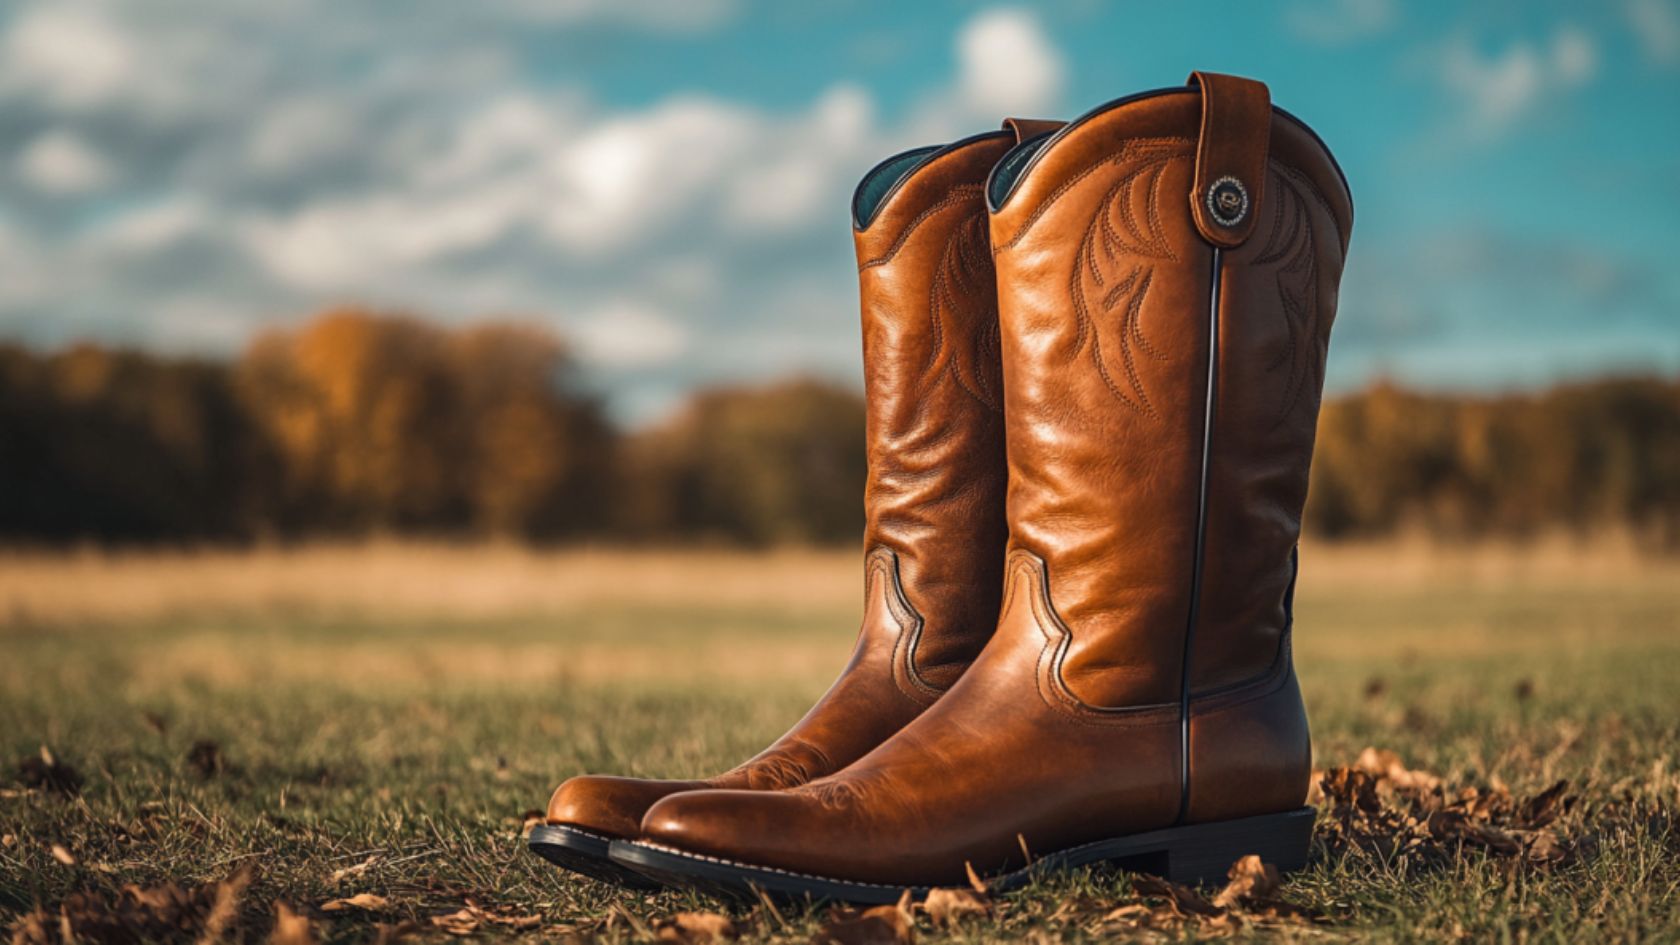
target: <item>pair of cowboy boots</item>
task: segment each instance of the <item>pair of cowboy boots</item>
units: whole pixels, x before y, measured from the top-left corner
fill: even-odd
[[[1304,804],[1310,774],[1310,736],[1289,650],[1299,531],[1328,343],[1353,209],[1345,180],[1323,143],[1252,80],[1197,72],[1186,85],[1111,101],[1068,124],[1009,121],[1005,131],[891,157],[863,179],[853,205],[862,292],[869,452],[865,613],[854,656],[831,690],[794,729],[756,758],[710,781],[667,782],[584,776],[561,785],[530,845],[557,864],[601,878],[871,902],[979,877],[1002,889],[1047,871],[1106,861],[1191,882],[1221,877],[1235,859],[1252,853],[1286,871],[1304,864],[1314,815]]]

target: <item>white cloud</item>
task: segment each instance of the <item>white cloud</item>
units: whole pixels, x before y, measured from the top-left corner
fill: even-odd
[[[1670,66],[1680,63],[1680,14],[1671,0],[1627,0],[1624,9],[1637,40],[1647,60],[1660,65]]]
[[[653,403],[628,383],[668,393],[699,381],[805,370],[846,377],[857,372],[855,294],[846,207],[857,176],[890,152],[992,129],[1005,114],[1054,111],[1067,68],[1033,14],[1017,9],[980,11],[952,33],[957,71],[919,96],[904,118],[885,124],[867,90],[840,82],[791,107],[765,108],[715,96],[678,92],[635,107],[605,107],[582,86],[532,81],[531,52],[507,40],[511,30],[706,29],[735,13],[735,0],[670,5],[646,0],[487,0],[472,18],[459,16],[455,0],[412,0],[401,16],[379,7],[304,0],[283,4],[107,4],[98,0],[27,0],[0,22],[0,121],[12,136],[1,144],[0,335],[52,344],[80,335],[198,350],[230,351],[266,323],[344,301],[417,310],[447,320],[502,313],[545,320],[575,339],[619,403]],[[95,210],[77,228],[64,227],[66,203]]]
[[[1484,56],[1464,34],[1449,41],[1436,62],[1437,77],[1445,89],[1464,104],[1462,132],[1471,139],[1490,140],[1500,137],[1530,115],[1546,97],[1585,85],[1596,76],[1598,65],[1597,43],[1586,33],[1569,25],[1557,28],[1548,42],[1541,45],[1522,40],[1491,56]]]
[[[78,108],[99,103],[131,85],[145,59],[116,25],[90,8],[67,5],[38,4],[20,13],[6,34],[3,58],[5,84],[21,90],[33,91],[59,106]]]
[[[104,188],[113,179],[113,171],[108,161],[74,134],[58,130],[39,135],[17,156],[17,171],[23,180],[38,191],[55,196],[84,194]]]
[[[690,345],[690,334],[681,322],[646,305],[623,301],[612,301],[570,326],[567,335],[572,338],[587,361],[601,367],[623,369],[655,367],[666,364],[682,355]]]
[[[488,5],[491,9],[536,23],[569,24],[592,21],[614,22],[662,31],[689,32],[713,27],[732,17],[739,9],[735,0],[492,0]]]
[[[1295,4],[1286,10],[1286,23],[1294,34],[1311,42],[1327,45],[1344,45],[1368,39],[1385,32],[1398,20],[1395,0],[1317,0]]]
[[[1044,32],[1037,18],[1028,10],[1007,8],[982,12],[966,24],[957,36],[960,94],[971,109],[1000,117],[1041,113],[1054,107],[1060,98],[1067,69],[1062,56]]]

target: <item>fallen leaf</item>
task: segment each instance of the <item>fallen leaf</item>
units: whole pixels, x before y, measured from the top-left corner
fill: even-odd
[[[877,906],[863,910],[843,909],[831,911],[828,918],[812,941],[818,945],[910,945],[915,941],[914,923],[910,913],[910,892],[906,889],[897,904]]]
[[[473,910],[463,909],[447,915],[430,917],[431,924],[450,934],[463,936],[475,933],[480,925],[480,920]]]
[[[232,933],[243,894],[250,881],[249,872],[237,872],[225,880],[188,889],[171,882],[147,888],[130,883],[113,897],[93,891],[70,893],[55,907],[39,906],[13,924],[13,945],[68,945],[72,943],[193,942],[207,943],[238,936]]]
[[[1259,856],[1251,854],[1242,857],[1233,864],[1228,873],[1228,881],[1211,902],[1218,908],[1231,908],[1246,900],[1259,899],[1273,896],[1279,885],[1279,873],[1275,866],[1262,862]]]
[[[533,929],[541,925],[542,919],[541,915],[511,915],[485,910],[475,902],[469,899],[463,908],[451,914],[431,917],[430,922],[434,926],[452,935],[471,935],[485,925],[493,925],[520,931]]]
[[[966,916],[977,915],[986,916],[991,912],[989,904],[973,891],[960,888],[936,888],[930,890],[922,904],[922,908],[937,928],[949,928]]]
[[[1114,909],[1102,917],[1102,922],[1106,924],[1118,923],[1133,927],[1137,927],[1143,924],[1153,912],[1149,907],[1141,903],[1131,903]]]
[[[350,910],[381,911],[389,907],[389,901],[381,896],[370,893],[361,893],[351,897],[332,900],[322,904],[321,909],[327,912]]]
[[[42,745],[37,756],[23,758],[16,764],[17,778],[26,788],[49,791],[66,797],[78,795],[84,782],[80,773],[70,765],[59,762],[50,750]]]
[[[215,886],[213,899],[199,939],[200,945],[211,945],[222,940],[237,921],[244,895],[253,878],[253,871],[248,867],[243,867]]]
[[[686,945],[703,945],[736,938],[739,933],[731,920],[721,914],[710,912],[682,912],[654,924],[659,941],[682,943]]]
[[[381,859],[381,854],[373,854],[363,861],[357,864],[339,869],[333,872],[330,877],[330,882],[336,885],[347,879],[359,876],[364,873]]]
[[[1356,760],[1355,767],[1377,778],[1387,780],[1399,789],[1428,791],[1440,787],[1441,779],[1431,773],[1408,769],[1397,754],[1390,750],[1367,747]]]
[[[268,945],[315,945],[316,939],[312,924],[307,916],[299,914],[284,902],[276,902],[275,907],[276,916],[274,927],[268,939]]]
[[[188,765],[199,774],[201,778],[208,780],[220,774],[224,769],[224,763],[219,744],[212,740],[202,739],[195,742],[191,747],[186,758]]]
[[[1132,877],[1133,887],[1140,895],[1164,898],[1183,916],[1195,915],[1211,917],[1222,914],[1223,910],[1210,902],[1194,889],[1151,874],[1137,874]]]
[[[1525,829],[1538,829],[1550,825],[1573,805],[1574,798],[1565,795],[1569,781],[1561,780],[1528,800],[1522,805],[1518,815],[1519,822]]]
[[[66,866],[71,866],[75,865],[77,861],[75,857],[67,848],[60,844],[51,844],[50,852],[54,859]]]

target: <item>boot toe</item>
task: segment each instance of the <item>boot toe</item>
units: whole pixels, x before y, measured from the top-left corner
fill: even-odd
[[[567,780],[557,788],[549,802],[546,819],[549,824],[573,826],[615,838],[633,838],[639,835],[639,826],[646,811],[661,799],[676,793],[706,787],[705,783],[698,781],[667,781],[593,775],[581,775]]]
[[[642,839],[686,851],[721,857],[756,861],[773,852],[774,838],[802,822],[794,796],[786,793],[743,790],[704,790],[669,796],[653,804],[639,824]]]

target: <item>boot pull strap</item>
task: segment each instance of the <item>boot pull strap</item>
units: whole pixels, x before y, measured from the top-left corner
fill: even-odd
[[[1190,199],[1193,218],[1202,237],[1216,247],[1233,248],[1242,244],[1252,232],[1263,194],[1272,117],[1269,92],[1265,84],[1241,77],[1193,71],[1187,83],[1201,92],[1202,109],[1193,185]]]
[[[1002,128],[1015,134],[1015,143],[1019,144],[1036,137],[1058,130],[1064,123],[1060,121],[1018,118],[1006,118],[1003,122]]]

